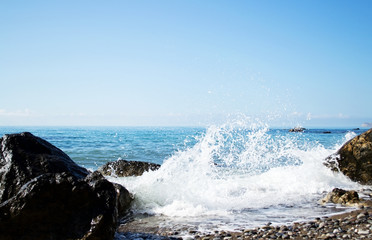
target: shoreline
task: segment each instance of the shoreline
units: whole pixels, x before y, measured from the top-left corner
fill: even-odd
[[[199,227],[177,226],[177,223],[169,224],[172,220],[167,220],[167,224],[163,226],[161,217],[144,214],[131,219],[130,213],[128,216],[117,229],[116,240],[138,239],[159,240],[190,240],[194,239],[199,240],[229,240],[252,239],[351,239],[372,239],[372,190],[367,186],[358,191],[363,197],[359,203],[348,203],[344,204],[328,203],[337,206],[346,207],[348,210],[320,216],[313,219],[277,224],[268,223],[258,226],[253,226],[248,224],[235,230],[221,230],[211,227],[198,230]]]
[[[137,229],[130,229],[124,224],[119,226],[116,239],[147,239],[152,240],[159,239],[163,240],[170,239],[185,239],[189,240],[193,239],[210,240],[228,240],[251,239],[336,239],[372,239],[372,207],[370,206],[330,216],[318,217],[311,221],[297,222],[290,224],[274,226],[269,223],[261,227],[242,229],[238,231],[214,231],[210,233],[202,233],[195,230],[189,230],[185,232],[166,230],[159,228],[142,228],[137,224]]]

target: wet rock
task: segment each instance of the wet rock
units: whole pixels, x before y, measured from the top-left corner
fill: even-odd
[[[355,137],[343,145],[337,153],[328,157],[326,161],[325,165],[329,167],[335,171],[340,171],[347,176],[352,180],[358,182],[362,184],[372,184],[372,128],[364,133]]]
[[[0,195],[1,199],[0,206],[0,231],[2,240],[15,239],[108,239],[112,239],[115,233],[118,221],[128,204],[130,197],[128,192],[106,180],[100,173],[96,172],[89,174],[87,170],[77,165],[65,154],[60,150],[44,140],[34,136],[30,133],[6,135],[0,139]]]
[[[66,173],[59,173],[55,174],[47,173],[37,177],[25,184],[17,193],[14,197],[0,204],[0,231],[2,234],[2,239],[21,239],[24,234],[27,233],[27,239],[66,239],[71,238],[76,239],[83,238],[91,229],[91,222],[94,222],[91,230],[95,230],[98,224],[103,217],[98,209],[101,208],[100,201],[95,194],[93,189],[85,182],[77,179]]]
[[[125,212],[129,207],[130,203],[132,199],[129,193],[125,188],[118,184],[114,184],[106,180],[99,172],[95,171],[86,177],[84,181],[89,184],[94,194],[94,198],[86,201],[96,202],[94,209],[90,209],[94,214],[93,219],[92,217],[91,227],[84,237],[90,239],[90,238],[97,239],[112,239],[117,228],[120,217],[124,216]]]
[[[136,161],[118,160],[119,161],[109,162],[107,163],[101,167],[100,167],[98,171],[102,173],[104,175],[109,176],[113,175],[119,177],[135,176],[139,176],[148,171],[154,171],[160,168],[160,166],[161,165],[152,163]]]
[[[347,191],[342,189],[336,188],[331,191],[333,192],[328,193],[326,197],[321,200],[322,205],[323,204],[328,203],[342,204],[345,205],[352,206],[359,203],[360,201],[358,193],[355,191]]]
[[[89,173],[86,169],[79,166],[68,157],[65,153],[48,142],[27,132],[24,133],[4,135],[4,137],[0,139],[0,193],[0,202],[6,201],[15,195],[19,191],[22,186],[32,179],[46,173],[57,173],[68,172],[76,178],[79,179],[83,178],[89,174]]]

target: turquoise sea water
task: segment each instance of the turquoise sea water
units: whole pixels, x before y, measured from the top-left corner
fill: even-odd
[[[0,137],[5,134],[16,133],[27,131],[50,142],[68,154],[74,161],[83,166],[90,169],[95,169],[108,161],[114,161],[120,159],[151,162],[161,164],[166,159],[173,155],[177,151],[181,151],[194,145],[199,137],[206,133],[206,128],[180,127],[0,127]],[[365,129],[356,130],[350,129],[309,129],[301,133],[288,133],[288,129],[270,129],[269,134],[283,137],[296,135],[296,141],[308,144],[320,144],[326,148],[332,147],[336,144],[343,142],[346,134],[351,133],[359,134],[367,130]]]
[[[125,186],[136,197],[132,209],[134,220],[138,215],[141,220],[144,213],[156,218],[150,221],[157,226],[195,228],[232,230],[242,227],[263,225],[268,222],[279,224],[311,219],[315,217],[346,210],[332,206],[321,206],[316,202],[335,187],[347,189],[359,189],[359,185],[351,181],[341,174],[332,172],[323,165],[324,159],[335,152],[348,140],[367,129],[308,129],[300,133],[291,133],[286,129],[274,129],[264,124],[236,121],[217,126],[211,126],[207,128],[177,127],[0,127],[0,135],[28,131],[50,142],[68,154],[78,164],[93,171],[108,161],[114,161],[121,159],[152,162],[162,164],[158,171],[145,173],[143,176],[126,178],[108,177],[110,181],[117,182]]]
[[[193,136],[199,135],[205,130],[200,128],[180,127],[175,128],[173,127],[0,127],[0,135],[27,131],[48,141],[62,150],[70,156],[74,161],[80,165],[93,170],[109,161],[114,161],[121,159],[151,162],[160,164],[177,150],[184,149],[186,145],[191,145],[195,142]]]

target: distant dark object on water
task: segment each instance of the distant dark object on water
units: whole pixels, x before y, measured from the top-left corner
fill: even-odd
[[[326,134],[330,134],[332,132],[330,131],[325,131],[322,133]]]
[[[306,128],[300,127],[297,127],[290,129],[289,132],[304,132],[302,131],[306,130]]]
[[[351,129],[354,130],[360,130],[360,128],[353,128],[355,129]]]

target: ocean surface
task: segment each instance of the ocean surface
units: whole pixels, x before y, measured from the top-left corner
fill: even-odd
[[[324,159],[335,152],[348,140],[367,129],[307,129],[303,132],[288,132],[288,129],[276,129],[261,123],[236,121],[220,125],[203,128],[181,127],[0,127],[0,135],[27,131],[47,140],[68,154],[75,162],[91,170],[95,170],[106,162],[121,159],[151,162],[163,165],[158,171],[146,173],[139,177],[118,178],[114,176],[107,178],[111,181],[117,182],[125,186],[136,198],[132,208],[132,219],[143,222],[144,215],[152,219],[147,223],[170,229],[218,229],[231,230],[248,227],[260,226],[270,222],[274,224],[281,224],[312,219],[316,217],[335,214],[349,209],[330,205],[323,206],[316,202],[335,187],[347,189],[358,189],[362,187],[340,174],[332,172],[323,165]]]

